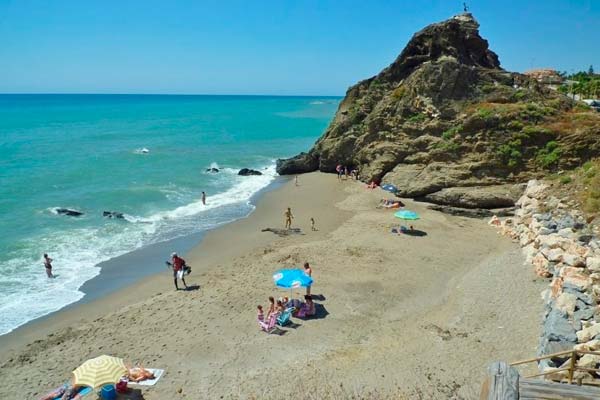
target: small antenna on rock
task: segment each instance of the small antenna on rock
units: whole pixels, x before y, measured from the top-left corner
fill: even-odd
[[[468,7],[466,2],[463,2],[463,10],[465,13],[468,12]]]

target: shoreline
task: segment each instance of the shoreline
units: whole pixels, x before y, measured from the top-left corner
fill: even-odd
[[[100,268],[100,273],[84,283],[79,289],[85,294],[82,298],[57,310],[29,321],[0,336],[0,362],[2,359],[4,348],[3,338],[14,336],[32,337],[31,331],[52,329],[56,324],[46,320],[51,319],[58,314],[72,321],[75,315],[95,315],[96,303],[105,303],[111,307],[125,302],[114,302],[107,297],[113,296],[129,301],[135,300],[136,295],[132,296],[127,292],[141,293],[155,287],[154,280],[164,276],[169,270],[163,265],[174,249],[187,258],[189,252],[201,244],[207,234],[250,217],[255,211],[262,197],[269,192],[276,191],[292,178],[277,175],[274,180],[251,196],[247,201],[255,207],[249,214],[231,221],[224,222],[215,228],[172,239],[167,241],[151,244],[99,263],[95,267]],[[111,280],[120,280],[117,284],[107,286]],[[145,268],[150,263],[155,266],[149,268]],[[77,308],[92,304],[80,310]],[[8,338],[9,344],[13,340]]]
[[[303,388],[323,398],[338,398],[358,393],[413,398],[470,398],[478,394],[486,366],[497,358],[509,361],[535,355],[541,307],[538,282],[526,266],[519,248],[481,220],[454,217],[427,210],[425,205],[406,199],[407,207],[422,214],[414,226],[428,234],[422,237],[390,235],[390,228],[400,224],[391,211],[374,208],[386,192],[365,190],[364,184],[351,181],[340,183],[333,174],[312,173],[301,175],[299,188],[289,179],[281,188],[265,193],[250,216],[212,231],[185,258],[195,268],[187,283],[200,285],[199,290],[175,292],[170,274],[149,278],[104,299],[85,304],[22,330],[11,338],[0,337],[0,358],[3,375],[0,379],[0,394],[10,399],[27,379],[28,397],[35,397],[67,377],[70,371],[88,358],[105,353],[168,371],[158,384],[142,392],[147,400],[190,398],[279,398],[291,388],[269,386],[273,374],[283,369],[299,379],[290,385],[296,394]],[[318,295],[319,318],[308,320],[294,319],[295,326],[284,328],[281,336],[259,333],[255,320],[256,304],[266,304],[267,295],[278,297],[287,294],[273,286],[271,275],[278,268],[300,267],[303,261],[310,261],[316,278],[312,293]],[[283,209],[290,205],[297,224],[306,234],[280,237],[260,229],[283,226]],[[314,216],[319,231],[311,233],[309,219]]]

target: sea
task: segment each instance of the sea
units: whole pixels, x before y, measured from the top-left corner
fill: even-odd
[[[324,131],[334,114],[341,99],[336,97],[305,97],[170,95],[0,95],[0,336],[21,325],[78,301],[83,297],[82,285],[100,273],[99,263],[154,244],[205,231],[246,216],[254,209],[250,199],[276,179],[275,160],[307,150]],[[52,258],[56,279],[47,279],[43,263],[43,252]],[[261,176],[238,176],[240,168],[251,168],[262,172]],[[57,213],[62,207],[84,213],[77,217]],[[124,218],[103,217],[104,210],[122,213]],[[201,201],[202,190],[207,194],[206,206]]]

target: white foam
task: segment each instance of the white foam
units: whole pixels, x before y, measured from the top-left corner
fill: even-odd
[[[272,182],[276,175],[275,166],[261,169],[262,176],[239,176],[234,168],[224,168],[231,187],[223,192],[212,195],[207,192],[207,204],[203,205],[200,198],[186,205],[147,216],[124,215],[129,224],[116,224],[112,221],[105,221],[101,226],[90,228],[69,228],[62,232],[53,232],[30,238],[23,248],[41,248],[54,259],[54,272],[59,276],[55,279],[47,279],[41,257],[22,256],[10,259],[0,270],[0,283],[3,295],[0,305],[0,336],[27,322],[58,310],[80,299],[85,295],[80,289],[83,284],[100,273],[98,264],[149,244],[178,237],[225,223],[241,215],[231,214],[209,211],[220,208],[235,207],[237,203],[245,211],[251,209],[249,200],[252,196]],[[200,225],[198,215],[206,215]]]
[[[135,154],[147,154],[151,151],[148,148],[144,147],[136,149],[132,152]]]

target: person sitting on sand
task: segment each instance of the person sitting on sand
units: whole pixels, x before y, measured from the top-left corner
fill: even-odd
[[[367,185],[367,189],[374,189],[378,187],[378,185],[373,181],[372,181]]]
[[[135,366],[137,367],[131,367],[127,366],[128,371],[127,376],[128,380],[132,382],[142,382],[140,381],[155,379],[155,374],[150,371],[146,369],[140,365]]]
[[[266,315],[266,319],[269,319],[270,315],[274,313],[275,311],[275,302],[274,297],[270,296],[269,295],[268,301],[269,299],[269,308]]]
[[[276,307],[276,313],[280,314],[284,312],[285,311],[285,307],[282,300],[277,300]]]
[[[257,320],[260,322],[264,322],[264,314],[263,310],[262,305],[258,305],[257,308]]]
[[[316,313],[316,308],[311,295],[304,295],[305,301],[306,302],[302,304],[299,309],[296,315],[299,318],[305,318],[310,316],[314,316]]]

